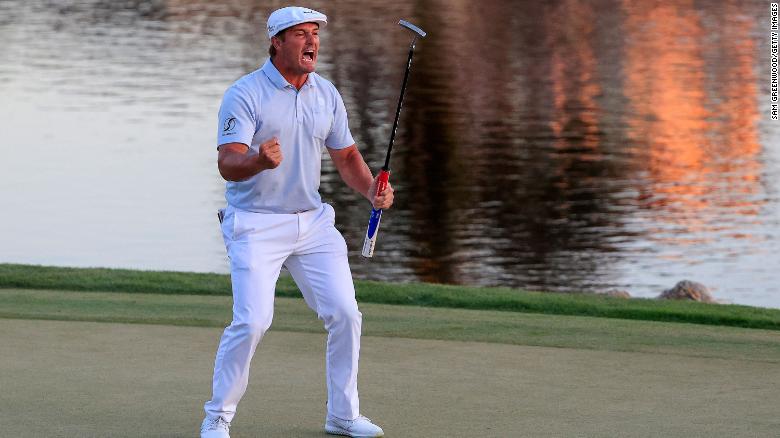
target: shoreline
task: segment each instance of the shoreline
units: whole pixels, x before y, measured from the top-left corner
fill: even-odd
[[[763,308],[731,304],[712,304],[689,301],[663,300],[643,298],[619,298],[595,294],[577,293],[532,292],[519,289],[459,286],[416,283],[390,283],[362,280],[355,280],[358,302],[422,307],[501,311],[505,312],[598,317],[650,321],[673,322],[776,330],[780,330],[780,309]],[[219,274],[98,268],[75,268],[14,264],[0,264],[0,289],[39,289],[88,292],[110,292],[191,295],[230,295],[230,280],[228,274]],[[277,284],[276,297],[301,298],[300,293],[290,277],[282,277]]]

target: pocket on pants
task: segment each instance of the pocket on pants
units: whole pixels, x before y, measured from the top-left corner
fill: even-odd
[[[344,255],[345,257],[348,253],[348,248],[345,240],[342,234],[335,226],[335,209],[330,204],[324,203],[325,213],[328,226],[326,232],[330,241],[330,245],[335,254]]]
[[[331,225],[335,225],[335,210],[331,205],[327,203],[323,203],[323,205],[326,211],[327,217],[328,217],[331,224]]]
[[[220,222],[220,227],[226,246],[229,241],[233,239],[233,232],[232,228],[234,212],[232,208],[229,207],[223,210],[220,210],[222,214]]]
[[[231,240],[235,241],[244,240],[255,228],[252,223],[251,216],[254,213],[233,209],[232,223],[230,224]]]

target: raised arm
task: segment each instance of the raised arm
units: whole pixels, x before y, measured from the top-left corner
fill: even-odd
[[[376,194],[376,180],[372,175],[368,166],[354,143],[353,145],[342,149],[335,149],[327,148],[332,160],[342,179],[348,186],[362,195],[369,200],[374,208],[387,209],[392,206],[394,197],[394,191],[389,183],[387,187],[382,193]]]
[[[282,156],[280,146],[276,137],[260,145],[259,155],[250,154],[248,145],[241,143],[227,143],[219,146],[218,163],[219,172],[226,181],[242,181],[247,179],[262,171],[275,168],[282,162]]]

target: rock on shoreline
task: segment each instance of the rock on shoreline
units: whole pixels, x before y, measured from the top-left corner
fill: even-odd
[[[711,295],[707,287],[700,283],[687,280],[682,280],[676,284],[673,288],[665,290],[658,297],[658,299],[665,299],[688,300],[710,303],[718,303]]]

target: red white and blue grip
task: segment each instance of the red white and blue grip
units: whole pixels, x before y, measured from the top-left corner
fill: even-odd
[[[362,250],[362,256],[368,258],[372,257],[374,252],[382,213],[382,209],[372,209]],[[390,172],[383,169],[380,172],[377,182],[377,194],[385,190],[388,184]]]

